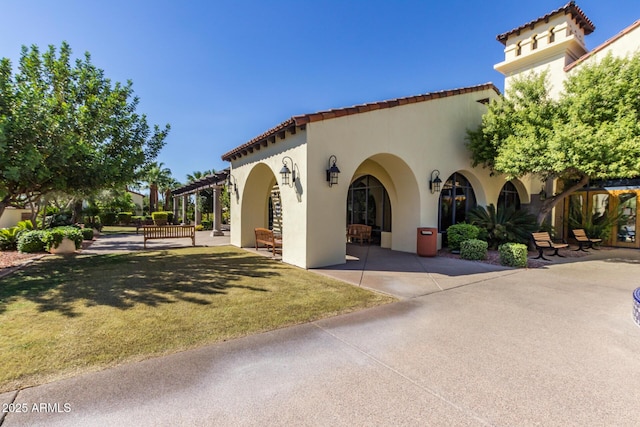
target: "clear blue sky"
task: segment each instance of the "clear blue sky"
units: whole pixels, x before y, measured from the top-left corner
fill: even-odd
[[[216,1],[138,0],[80,1],[21,0],[3,2],[0,30],[0,55],[16,63],[22,45],[37,44],[41,49],[67,41],[77,56],[88,50],[95,65],[114,81],[133,80],[135,92],[141,99],[138,111],[147,114],[150,125],[170,123],[172,130],[158,160],[171,169],[176,179],[184,183],[187,173],[213,168],[219,170],[229,166],[219,156],[294,115],[435,91],[492,82],[502,90],[503,78],[492,66],[503,59],[503,47],[494,37],[564,5],[566,0],[517,1],[513,0],[422,1],[414,0],[238,0]],[[640,0],[583,0],[576,3],[596,25],[596,31],[586,38],[590,50],[640,18]]]

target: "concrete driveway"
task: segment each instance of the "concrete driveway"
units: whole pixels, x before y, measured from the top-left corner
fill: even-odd
[[[631,318],[632,290],[640,285],[640,252],[631,250],[599,251],[587,257],[532,270],[514,270],[442,258],[427,259],[378,249],[354,256],[353,262],[318,272],[345,278],[353,283],[398,295],[401,302],[249,337],[0,395],[0,402],[23,405],[27,413],[8,413],[2,426],[137,425],[261,425],[457,425],[634,426],[640,424],[640,331]],[[41,403],[50,404],[49,411],[35,412]]]

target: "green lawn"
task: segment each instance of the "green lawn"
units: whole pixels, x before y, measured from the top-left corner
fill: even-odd
[[[101,234],[132,234],[136,233],[136,227],[134,226],[104,226],[101,232]]]
[[[254,333],[306,322],[363,308],[391,302],[391,298],[231,247],[197,248],[92,256],[48,257],[0,280],[0,393],[122,363],[170,353]]]

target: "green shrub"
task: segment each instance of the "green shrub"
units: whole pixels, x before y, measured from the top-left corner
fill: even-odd
[[[167,221],[169,224],[173,224],[174,216],[173,212],[168,212],[167,215]]]
[[[31,253],[44,252],[46,245],[44,241],[45,236],[51,232],[47,230],[34,230],[32,231],[27,231],[21,234],[18,240],[17,249],[21,252],[27,253]]]
[[[50,232],[44,236],[43,240],[45,244],[45,248],[48,252],[52,248],[57,248],[65,237],[73,241],[74,241],[76,249],[80,249],[82,245],[83,238],[83,234],[78,228],[70,226],[65,226],[61,227],[57,227],[48,231]]]
[[[477,239],[470,239],[462,242],[460,246],[460,256],[462,259],[473,260],[482,260],[486,259],[488,247],[488,243],[485,241]]]
[[[479,228],[473,225],[464,223],[459,223],[448,227],[447,231],[447,235],[448,245],[451,250],[460,250],[460,245],[463,241],[471,239],[476,239],[479,235]]]
[[[94,236],[94,233],[92,228],[82,228],[81,231],[83,238],[83,240],[92,240]]]
[[[131,222],[132,216],[132,212],[119,212],[117,215],[117,219],[119,224],[125,225],[129,225]]]
[[[473,224],[486,231],[486,239],[491,247],[495,248],[504,243],[512,242],[525,244],[529,242],[531,233],[538,230],[537,218],[534,215],[523,210],[517,210],[513,207],[506,209],[496,209],[492,203],[486,208],[479,206],[469,211],[467,218],[471,224]]]
[[[28,231],[34,230],[33,223],[29,220],[24,220],[19,222],[15,227],[0,229],[0,250],[13,251],[17,249],[17,245],[20,235]]]
[[[100,220],[100,223],[104,225],[105,226],[112,226],[116,224],[117,218],[117,214],[114,212],[105,212],[99,216]]]
[[[195,231],[200,231],[204,230],[204,228],[202,224],[197,225],[195,227]]]
[[[169,212],[159,211],[152,213],[152,217],[154,222],[158,225],[163,225],[167,223],[168,221],[168,216]]]
[[[516,243],[506,243],[499,246],[498,248],[500,259],[500,263],[505,266],[517,267],[522,268],[527,266],[527,260],[528,250],[526,244]]]
[[[203,225],[204,230],[212,230],[213,226],[213,222],[208,220],[203,220],[201,223],[202,227]]]

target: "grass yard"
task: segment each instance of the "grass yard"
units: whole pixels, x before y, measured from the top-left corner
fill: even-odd
[[[389,297],[371,292],[317,274],[293,267],[231,247],[198,247],[160,251],[92,256],[48,257],[0,280],[0,392],[38,384],[88,371],[175,352],[246,335],[310,321],[394,301]]]
[[[106,235],[115,234],[135,234],[136,232],[136,227],[134,226],[104,226],[101,232],[101,234],[108,234]]]

